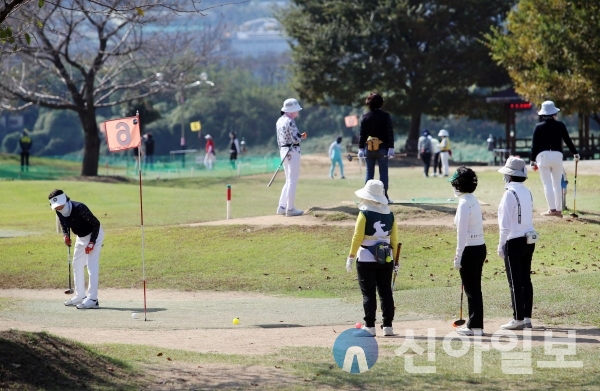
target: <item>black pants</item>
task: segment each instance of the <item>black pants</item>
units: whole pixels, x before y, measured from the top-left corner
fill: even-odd
[[[22,152],[20,153],[21,161],[21,166],[29,166],[29,152]]]
[[[440,155],[440,152],[438,152],[434,154],[433,173],[436,174],[436,168],[438,172],[441,176],[442,172],[442,167]]]
[[[230,152],[230,164],[233,170],[236,166],[237,152]]]
[[[525,236],[508,240],[504,248],[506,273],[511,293],[514,320],[523,320],[525,316],[531,318],[533,303],[533,289],[531,279],[531,267],[532,259],[535,248],[535,244],[527,244]]]
[[[420,154],[423,162],[424,168],[424,172],[425,176],[428,176],[429,174],[429,170],[431,162],[431,156],[432,156],[430,152],[423,152]],[[434,170],[435,172],[435,168],[434,166]]]
[[[387,327],[391,327],[395,312],[393,294],[391,288],[391,284],[393,272],[393,262],[382,264],[375,262],[357,262],[357,271],[359,284],[363,297],[363,306],[365,315],[364,320],[367,327],[375,327],[377,305],[376,296],[376,290],[379,294],[383,318],[383,326]]]
[[[464,291],[467,297],[468,305],[469,319],[467,323],[467,327],[472,328],[483,328],[483,301],[481,287],[482,269],[486,258],[487,252],[485,244],[482,245],[465,247],[462,257],[460,273]]]

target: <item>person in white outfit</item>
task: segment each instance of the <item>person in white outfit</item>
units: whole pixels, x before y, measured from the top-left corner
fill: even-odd
[[[542,103],[542,108],[538,113],[541,117],[542,122],[536,124],[533,134],[531,154],[531,165],[534,170],[539,169],[541,179],[543,184],[545,195],[548,205],[548,211],[542,213],[543,216],[549,216],[562,217],[562,196],[561,179],[564,171],[563,161],[562,143],[563,139],[569,150],[573,153],[575,161],[579,161],[580,157],[569,135],[564,123],[556,120],[556,115],[560,110],[556,107],[552,101],[546,101]]]
[[[464,291],[468,299],[469,320],[465,326],[456,330],[460,335],[483,336],[483,302],[481,286],[482,272],[487,252],[483,232],[483,219],[479,203],[473,193],[477,187],[478,181],[476,173],[471,169],[461,165],[448,181],[453,185],[455,195],[459,200],[454,222],[457,228],[457,246],[453,265],[460,273]]]
[[[443,174],[445,177],[449,176],[449,159],[451,155],[451,149],[448,130],[442,129],[438,132],[438,136],[442,138],[440,144],[440,157],[443,170]]]
[[[282,115],[276,123],[277,140],[284,169],[286,180],[282,189],[276,214],[290,217],[302,215],[303,211],[295,208],[296,189],[300,171],[300,154],[301,156],[300,144],[301,140],[307,138],[305,133],[300,134],[294,120],[302,109],[297,100],[291,98],[284,101],[281,111]]]
[[[442,174],[442,169],[440,155],[441,151],[440,147],[440,143],[438,139],[430,135],[428,136],[429,138],[432,146],[433,160],[433,175],[434,177],[441,176]]]
[[[206,141],[205,150],[206,151],[204,160],[204,164],[208,171],[213,169],[213,164],[215,163],[216,159],[215,148],[213,139],[211,135],[207,134],[205,137]]]
[[[504,261],[510,290],[513,312],[513,320],[501,326],[502,329],[517,330],[525,328],[531,328],[531,320],[533,304],[533,288],[531,280],[531,265],[537,237],[533,224],[533,200],[530,190],[522,184],[527,178],[525,161],[515,157],[508,157],[505,166],[498,170],[504,177],[506,190],[500,202],[498,209],[499,241],[497,253]]]
[[[56,213],[59,219],[63,234],[65,243],[69,248],[72,244],[70,236],[71,231],[77,235],[72,263],[74,276],[75,296],[63,304],[67,306],[75,306],[79,309],[92,309],[99,308],[98,295],[99,259],[104,237],[104,232],[98,220],[85,204],[71,200],[62,190],[56,189],[50,193],[48,197],[51,207]],[[84,271],[84,266],[87,266],[89,278],[88,290],[86,295]]]

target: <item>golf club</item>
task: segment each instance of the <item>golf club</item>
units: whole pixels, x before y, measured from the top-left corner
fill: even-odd
[[[364,157],[362,158],[358,157],[358,155],[349,154],[346,156],[347,160],[351,162],[354,158],[364,159]],[[408,155],[405,153],[401,153],[403,154],[395,154],[394,157],[405,157]]]
[[[573,213],[570,214],[571,217],[578,218],[578,214],[576,212],[576,194],[577,176],[578,160],[575,161],[575,166],[574,185],[574,193],[573,198],[574,196],[574,204]]]
[[[402,243],[399,243],[397,248],[395,260],[395,266],[399,266],[399,260]],[[394,290],[396,278],[399,271],[395,270],[393,275],[392,284],[391,289],[392,287],[392,291]]]
[[[464,285],[461,284],[461,290],[460,309],[460,319],[453,322],[453,327],[456,327],[464,325],[466,322],[463,318],[463,301],[464,289]]]
[[[67,246],[68,248],[68,255],[67,259],[68,265],[68,279],[69,289],[64,291],[65,294],[71,294],[74,292],[72,288],[71,279],[71,264],[70,257],[71,259],[70,252],[70,247],[72,246]]]
[[[274,180],[276,176],[283,164],[283,163],[287,157],[291,149],[291,145],[289,148],[288,146],[288,150],[286,154],[282,160],[281,161],[278,167],[273,176],[269,182],[267,186],[268,187],[270,187]]]

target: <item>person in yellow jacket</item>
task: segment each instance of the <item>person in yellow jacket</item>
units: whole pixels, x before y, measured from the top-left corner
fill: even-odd
[[[21,160],[21,171],[29,171],[29,162],[30,150],[32,146],[32,140],[28,133],[27,128],[23,132],[22,136],[19,140],[19,145],[21,150],[20,154]]]
[[[448,131],[444,129],[441,129],[438,134],[439,137],[441,137],[440,146],[440,157],[442,165],[443,173],[444,176],[447,177],[449,176],[449,159],[451,155],[451,148]]]
[[[393,336],[392,324],[395,312],[393,295],[391,285],[393,272],[397,270],[393,258],[399,245],[399,239],[398,230],[393,213],[389,209],[383,183],[378,180],[369,180],[362,189],[354,192],[360,199],[359,210],[349,255],[346,262],[347,272],[352,272],[352,265],[355,260],[359,284],[363,297],[364,318],[365,324],[363,329],[372,335],[376,335],[375,325],[377,305],[376,295],[379,291],[383,322],[382,327],[384,336]]]

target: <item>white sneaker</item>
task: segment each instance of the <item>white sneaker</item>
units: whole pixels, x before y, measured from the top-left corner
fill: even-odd
[[[86,299],[84,302],[78,305],[77,304],[77,309],[95,309],[99,308],[99,304],[98,300]]]
[[[371,334],[372,336],[376,336],[376,331],[375,327],[368,327],[364,326],[360,329],[363,330],[364,330]]]
[[[469,328],[466,326],[457,329],[456,332],[461,335],[472,336],[484,336],[483,329],[479,328]]]
[[[394,336],[393,327],[389,326],[390,327],[385,326],[387,327],[382,327],[383,331],[383,335],[386,336]]]
[[[520,320],[512,319],[511,321],[506,324],[499,326],[502,328],[500,329],[513,330],[521,330],[524,328],[525,324],[524,320]]]
[[[286,210],[285,207],[280,206],[277,208],[276,215],[284,215],[286,214]]]
[[[524,328],[532,328],[531,318],[525,317],[524,320]]]
[[[293,208],[294,209],[288,209],[286,212],[286,216],[288,217],[299,216],[303,214],[304,212],[304,211]]]
[[[84,301],[85,297],[81,298],[74,297],[69,300],[64,302],[64,305],[67,306],[75,306],[80,304]]]

